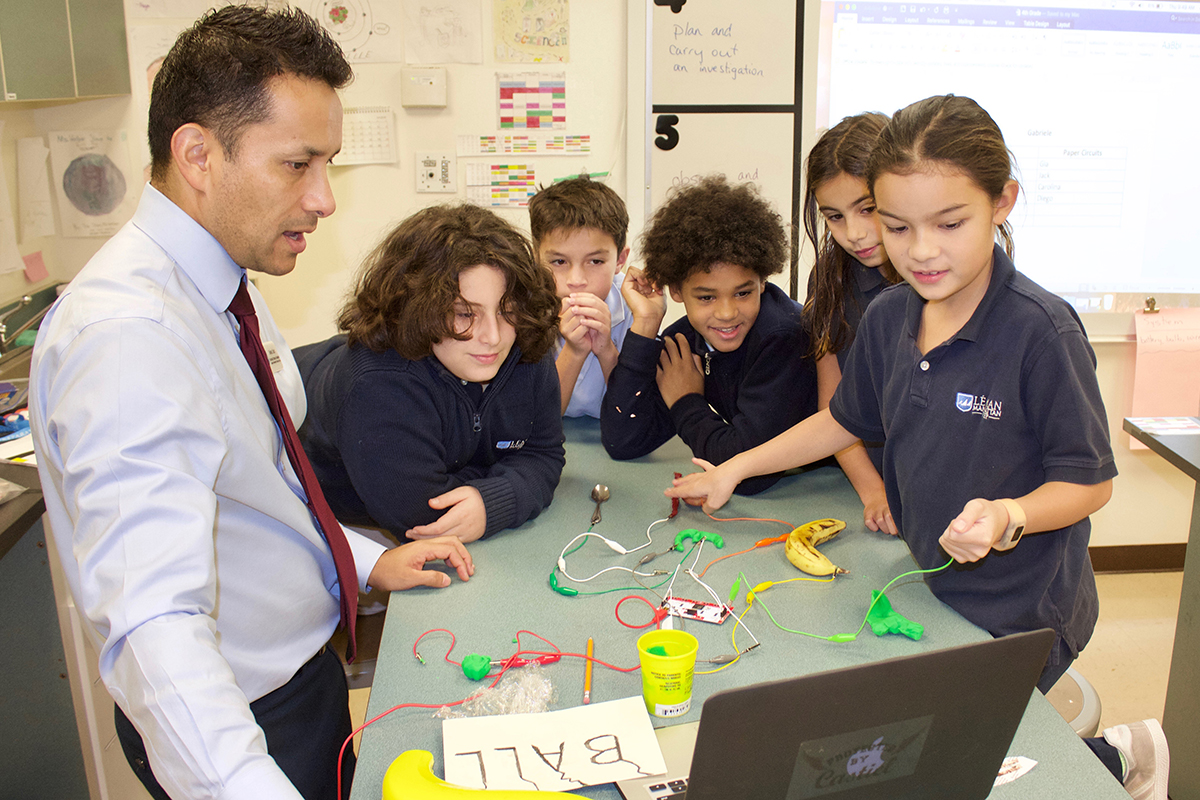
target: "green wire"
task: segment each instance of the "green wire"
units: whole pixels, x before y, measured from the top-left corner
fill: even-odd
[[[899,580],[911,575],[936,573],[950,567],[954,560],[950,558],[945,565],[936,568],[912,570],[901,574],[890,580],[872,601],[868,608],[861,625],[853,634],[836,634],[829,636],[824,636],[785,627],[778,622],[756,592],[755,597],[775,626],[786,632],[829,641],[846,642],[855,640],[865,627],[870,614],[878,600]],[[739,571],[739,576],[749,581],[743,573]]]

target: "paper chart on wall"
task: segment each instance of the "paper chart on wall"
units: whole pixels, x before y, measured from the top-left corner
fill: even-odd
[[[17,247],[16,229],[3,162],[0,159],[0,274],[23,269],[24,265]],[[4,122],[0,120],[0,141],[3,137]]]
[[[550,712],[452,719],[443,721],[443,754],[447,781],[458,785],[491,790],[564,790],[665,773],[666,767],[642,698],[633,697]]]
[[[482,63],[481,0],[404,0],[404,14],[405,62],[411,64]]]
[[[567,62],[569,58],[569,0],[493,0],[493,35],[495,60],[499,62]]]
[[[49,152],[41,136],[17,139],[18,199],[19,214],[21,225],[21,241],[26,242],[33,238],[54,235],[55,230],[47,165]]]
[[[536,72],[505,73],[501,72],[497,74],[497,128],[502,129],[566,129],[567,123],[566,73],[562,72],[545,73]]]
[[[1166,308],[1153,313],[1138,312],[1134,315],[1137,347],[1131,417],[1194,416],[1200,409],[1200,309],[1174,309]],[[1142,449],[1146,446],[1130,437],[1130,449]]]
[[[485,162],[466,164],[467,201],[482,206],[515,208],[527,206],[529,200],[536,191],[536,182],[534,168],[527,164],[498,164]]]
[[[463,157],[501,154],[548,155],[572,155],[587,154],[591,152],[591,134],[531,134],[477,135],[465,134],[456,136],[457,155]]]
[[[53,132],[49,134],[53,178],[55,183],[63,235],[69,237],[111,236],[132,216],[135,206],[135,186],[131,178],[126,131],[74,131],[70,132]]]

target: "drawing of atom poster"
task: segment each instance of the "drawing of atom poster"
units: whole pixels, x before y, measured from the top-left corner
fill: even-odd
[[[53,178],[56,188],[63,235],[69,237],[107,237],[116,232],[133,214],[140,185],[140,177],[131,174],[126,131],[50,132],[49,139]]]
[[[493,0],[495,60],[499,62],[567,62],[569,58],[569,0]]]
[[[306,11],[324,27],[341,47],[349,62],[402,62],[401,7],[393,0],[310,0]]]

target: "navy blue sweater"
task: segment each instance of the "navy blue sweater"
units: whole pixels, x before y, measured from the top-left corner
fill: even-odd
[[[817,389],[815,366],[807,354],[810,342],[802,319],[801,306],[770,282],[762,292],[760,311],[740,348],[728,354],[712,350],[685,317],[668,327],[662,336],[686,335],[693,353],[701,355],[706,370],[704,394],[687,394],[668,409],[659,392],[656,376],[662,345],[661,338],[649,339],[631,332],[625,338],[617,364],[610,375],[601,413],[602,442],[614,459],[632,459],[648,454],[678,433],[696,456],[717,464],[767,441],[816,411]],[[774,484],[782,473],[748,479],[737,486],[739,494],[755,494]]]
[[[391,350],[378,354],[362,346],[347,346],[344,335],[294,350],[305,386],[309,413],[298,433],[334,513],[343,523],[372,525],[389,530],[401,540],[411,527],[432,523],[445,512],[429,508],[427,500],[464,484],[479,490],[487,512],[485,536],[524,523],[549,505],[565,463],[558,382],[552,354],[536,364],[522,363],[516,345],[482,396],[477,384],[465,385],[432,356],[412,362]]]

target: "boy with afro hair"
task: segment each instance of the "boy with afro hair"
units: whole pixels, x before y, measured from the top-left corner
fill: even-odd
[[[718,464],[779,434],[817,410],[817,382],[800,305],[767,279],[782,270],[789,252],[783,221],[752,184],[730,185],[723,176],[710,176],[673,194],[655,213],[641,240],[645,271],[630,267],[621,290],[634,318],[608,383],[601,414],[602,442],[612,458],[624,460],[647,455],[678,433],[697,458]],[[656,338],[665,313],[664,288],[687,313]],[[775,484],[780,473],[747,479],[736,490],[741,494],[755,494]]]

